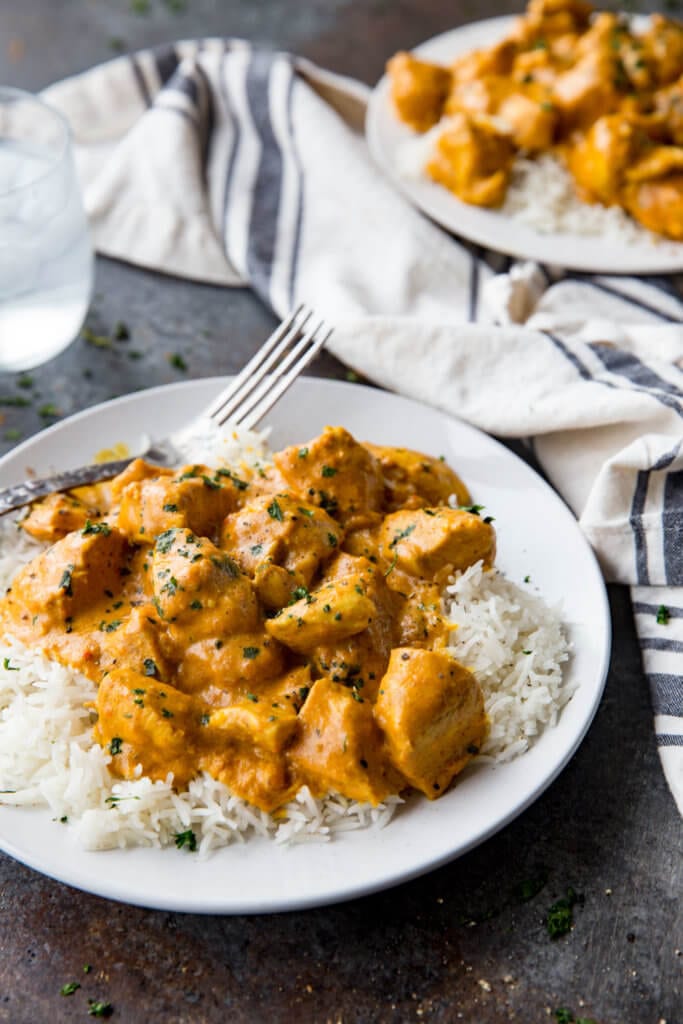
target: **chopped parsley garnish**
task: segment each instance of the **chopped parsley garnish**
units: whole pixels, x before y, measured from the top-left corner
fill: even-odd
[[[107,1002],[93,1000],[89,1000],[88,1014],[94,1017],[99,1017],[106,1018],[112,1015],[113,1011],[113,1007],[111,1003]]]
[[[338,502],[335,498],[328,495],[324,490],[319,490],[320,507],[327,512],[333,517],[338,510]]]
[[[271,503],[267,508],[267,511],[270,517],[280,522],[284,521],[283,520],[283,514],[280,506],[276,498]]]
[[[31,376],[27,374],[23,374],[18,378],[17,382],[17,386],[23,389],[28,389],[32,388],[34,384],[34,380]]]
[[[392,548],[396,546],[397,543],[406,538],[415,530],[416,524],[412,523],[407,526],[402,530],[397,533],[394,537],[389,546]]]
[[[250,692],[246,695],[248,700],[255,703],[259,702],[259,700],[258,696]]]
[[[179,512],[178,511],[178,505],[174,503],[168,503],[163,505],[163,512],[175,513]]]
[[[52,403],[46,403],[37,410],[39,414],[43,419],[58,417],[60,413],[59,409]]]
[[[526,575],[523,580],[524,583],[530,583],[531,579],[530,575]]]
[[[90,519],[86,519],[86,523],[81,532],[85,536],[93,534],[102,534],[103,536],[107,536],[111,534],[111,527],[106,523],[102,522],[98,523],[93,523]]]
[[[174,838],[175,844],[178,849],[186,848],[191,852],[195,852],[197,848],[196,836],[193,830],[189,829],[188,830],[174,834]]]
[[[168,361],[173,368],[183,372],[187,371],[188,367],[184,358],[178,353],[169,354]]]
[[[256,646],[248,646],[243,648],[243,656],[248,659],[251,660],[255,659],[260,653],[260,648]]]
[[[310,518],[314,516],[314,510],[299,506],[298,511],[303,515]]]
[[[298,585],[292,592],[292,596],[289,603],[290,605],[301,599],[306,599],[306,603],[311,603],[313,600],[308,589],[305,585]]]
[[[230,470],[223,468],[219,468],[216,472],[217,483],[221,477],[227,477],[238,490],[245,490],[248,486],[248,482],[241,479],[234,475]]]
[[[664,625],[668,625],[670,618],[670,612],[668,608],[664,605],[660,605],[657,610],[656,616],[656,620],[657,624]]]
[[[263,544],[257,544],[250,547],[250,551],[252,555],[256,556],[261,554],[263,549]]]
[[[573,923],[573,907],[580,899],[572,888],[568,888],[566,897],[563,897],[558,900],[548,909],[546,923],[547,929],[550,937],[554,939],[562,936],[569,932]]]
[[[298,457],[301,458],[305,458],[309,455],[309,451],[308,447],[301,447],[298,451]]]
[[[8,657],[3,658],[3,666],[6,671],[19,671],[19,667],[11,665]]]
[[[61,987],[60,992],[61,996],[70,996],[77,990],[82,986],[77,982],[73,981],[65,984]]]
[[[195,598],[190,604],[190,608],[193,610],[200,610],[204,607],[201,601]]]
[[[337,469],[328,465],[323,465],[321,470],[321,474],[323,477],[330,478],[336,475],[338,471]]]
[[[513,889],[513,896],[518,902],[522,903],[527,902],[534,898],[546,885],[548,878],[548,872],[546,868],[542,866],[538,866],[535,870],[534,874],[525,879]]]
[[[338,543],[338,539],[336,535],[328,531],[327,538],[327,542],[330,547],[336,547]]]
[[[146,676],[158,678],[159,673],[158,668],[155,661],[151,658],[145,658],[143,662],[143,667],[144,675]]]
[[[485,506],[476,504],[466,506],[460,506],[459,510],[467,512],[472,514],[477,515],[483,510]]]
[[[74,570],[74,565],[70,563],[63,572],[58,588],[63,590],[67,596],[73,596],[72,585],[72,574]]]
[[[175,529],[169,529],[159,534],[156,539],[156,548],[159,553],[164,554],[169,552],[173,544],[175,536]]]
[[[575,1018],[571,1010],[567,1008],[559,1008],[554,1011],[554,1016],[558,1024],[597,1024],[597,1022],[592,1018],[579,1017]]]
[[[120,754],[122,749],[123,740],[119,737],[113,737],[110,742],[109,749],[109,753],[113,756]]]
[[[389,567],[384,573],[385,578],[389,576],[394,569],[397,563],[398,559],[398,555],[394,555],[394,557]]]
[[[30,399],[28,399],[23,396],[2,396],[0,399],[0,405],[12,407],[26,407],[30,405]]]
[[[121,624],[121,620],[114,619],[108,623],[104,620],[100,621],[99,627],[100,631],[110,633],[115,631],[119,628]]]
[[[174,715],[172,711],[165,707],[162,707],[161,711],[162,717],[166,718],[170,718],[174,717]]]

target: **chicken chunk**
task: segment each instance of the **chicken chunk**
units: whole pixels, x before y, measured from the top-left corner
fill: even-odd
[[[281,643],[295,651],[305,653],[324,643],[337,643],[366,629],[376,613],[375,605],[361,590],[357,591],[354,577],[326,584],[284,609],[275,617],[266,622],[266,631]]]
[[[260,619],[257,602],[252,583],[228,555],[213,545],[208,539],[196,537],[192,532],[180,529],[171,529],[157,536],[152,562],[155,606],[171,637],[183,647],[205,638],[224,638],[232,634],[253,631],[259,627]]]
[[[486,566],[490,566],[495,556],[495,532],[492,526],[477,514],[462,509],[438,508],[395,512],[384,519],[380,532],[380,539],[383,558],[410,576],[431,581],[445,573],[464,569],[482,559]]]
[[[296,713],[290,708],[273,709],[269,703],[249,699],[228,707],[217,709],[206,716],[206,723],[201,732],[200,766],[212,776],[227,785],[234,794],[266,812],[272,811],[294,795],[296,788],[284,752],[301,728]]]
[[[86,503],[68,492],[52,494],[31,506],[29,513],[21,522],[22,529],[37,540],[52,543],[65,537],[68,533],[83,528],[89,520],[99,520],[101,513],[98,506]]]
[[[252,577],[264,563],[280,567],[289,573],[296,574],[299,582],[308,586],[321,565],[335,553],[344,534],[338,523],[321,508],[287,494],[260,497],[227,517],[221,530],[221,547]]]
[[[128,539],[121,531],[102,523],[85,527],[81,530],[70,533],[38,556],[17,575],[5,600],[5,610],[11,614],[13,610],[29,618],[36,616],[35,625],[40,625],[43,632],[54,626],[61,626],[70,618],[99,600],[110,590],[116,589],[120,584],[120,572],[129,555]]]
[[[411,785],[433,800],[443,794],[453,779],[479,751],[489,729],[481,690],[474,676],[447,653],[406,647],[393,650],[389,667],[382,681],[374,711],[375,718],[384,734],[392,762]]]
[[[656,13],[651,16],[650,27],[643,37],[643,41],[645,54],[653,64],[657,80],[660,85],[665,85],[678,79],[683,73],[683,25]]]
[[[350,592],[371,601],[374,607],[373,615],[365,629],[341,640],[331,634],[310,651],[313,666],[317,672],[329,675],[334,682],[345,682],[369,699],[374,699],[380,679],[386,669],[391,649],[396,642],[398,605],[401,601],[387,586],[383,573],[378,567],[364,558],[341,553],[331,565],[321,585],[321,593]]]
[[[230,476],[220,471],[215,472],[207,467],[195,465],[183,468],[172,476],[165,475],[131,481],[122,489],[117,524],[134,542],[153,544],[157,535],[172,528],[185,528],[201,536],[215,536],[225,516],[236,507],[238,492]]]
[[[335,791],[351,799],[375,805],[392,793],[403,787],[397,771],[392,769],[385,755],[379,731],[373,717],[371,704],[354,695],[351,690],[326,678],[321,678],[315,682],[299,716],[300,735],[288,752],[288,759],[298,775],[310,788],[316,796]]]
[[[99,645],[101,650],[100,667],[127,669],[145,676],[150,680],[168,680],[172,673],[173,663],[165,651],[164,636],[153,605],[146,604],[126,611],[120,625],[116,629],[102,630]]]
[[[437,123],[441,116],[444,103],[451,85],[451,74],[448,68],[419,60],[406,52],[399,52],[386,64],[391,86],[391,94],[393,102],[400,119],[419,132],[425,131]]]
[[[192,734],[194,709],[191,699],[167,683],[162,683],[127,669],[112,671],[104,676],[99,686],[96,704],[98,719],[94,732],[95,740],[111,754],[110,770],[122,778],[134,778],[137,765],[142,765],[143,773],[151,778],[165,780],[170,771],[177,786],[185,786],[196,770],[188,741],[188,733]]]
[[[471,500],[465,485],[455,472],[441,459],[434,458],[409,449],[366,444],[366,446],[380,463],[385,488],[383,505],[385,510],[390,512],[405,507],[412,508],[445,504],[452,494],[461,506]]]
[[[567,163],[581,194],[591,201],[596,200],[610,206],[618,201],[626,170],[638,154],[651,144],[644,131],[635,123],[619,113],[599,118],[584,135],[568,150]]]
[[[233,635],[222,640],[209,638],[194,642],[184,653],[178,668],[177,685],[184,692],[198,696],[207,704],[214,706],[222,706],[247,697],[248,693],[259,693],[285,671],[285,658],[281,647],[276,641],[261,631]]]
[[[496,123],[508,133],[514,147],[531,151],[545,149],[551,145],[557,121],[557,116],[549,89],[536,81],[528,83],[526,79],[517,83],[508,76],[488,76],[483,78],[456,84],[448,99],[445,111],[449,114],[461,113],[476,115],[489,115],[496,118]]]
[[[398,623],[397,645],[404,646],[439,648],[446,643],[453,627],[446,619],[443,613],[443,605],[439,587],[433,584],[418,584],[414,584],[403,602]]]
[[[305,501],[321,507],[348,528],[352,529],[377,520],[383,496],[383,484],[380,466],[370,452],[341,427],[327,427],[320,435],[303,446],[294,446],[286,448],[274,456],[275,465],[287,482],[289,490],[302,497]]]
[[[553,86],[552,100],[560,115],[562,127],[565,134],[588,128],[598,117],[615,112],[620,105],[622,94],[617,73],[614,56],[600,51],[589,51],[586,56],[576,62],[574,66],[558,75]]]
[[[627,184],[622,193],[624,205],[631,215],[648,229],[665,235],[677,241],[683,241],[683,174],[677,174],[665,178]]]
[[[514,147],[507,128],[488,116],[459,113],[449,119],[448,126],[436,141],[434,150],[425,167],[426,173],[436,182],[443,185],[466,203],[487,207],[496,207],[502,204],[509,181],[514,155]]]

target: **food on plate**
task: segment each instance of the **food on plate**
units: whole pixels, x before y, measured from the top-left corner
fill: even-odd
[[[466,485],[443,460],[406,449],[359,443],[342,427],[327,427],[320,436],[262,459],[161,469],[138,459],[111,482],[50,497],[34,505],[18,526],[25,541],[0,537],[0,573],[11,580],[0,606],[5,655],[0,676],[0,780],[6,802],[35,802],[38,792],[60,815],[80,822],[85,844],[96,847],[154,841],[167,842],[198,821],[206,850],[253,828],[290,838],[298,833],[321,835],[388,819],[401,795],[413,790],[436,800],[474,757],[484,755],[503,760],[522,752],[569,698],[559,667],[568,654],[558,617],[495,570],[496,536],[491,517],[471,501]],[[41,738],[28,750],[23,736]]]
[[[170,773],[181,788],[203,770],[259,809],[270,812],[287,802],[304,784],[318,797],[331,791],[374,804],[413,785],[435,799],[480,749],[488,731],[482,694],[475,677],[446,651],[449,630],[438,609],[440,591],[450,575],[481,560],[491,566],[495,551],[494,527],[475,512],[447,505],[450,494],[468,495],[455,473],[424,454],[364,447],[342,428],[327,428],[317,439],[274,453],[272,476],[198,465],[162,470],[138,459],[98,493],[58,495],[34,506],[22,526],[30,535],[52,543],[20,572],[0,604],[3,630],[90,677],[97,685],[95,738],[112,753],[112,772],[133,779],[139,764],[144,775],[162,781]],[[394,510],[398,487],[384,484],[381,458],[393,469],[410,508]]]
[[[447,67],[421,60],[408,53],[398,53],[387,64],[394,108],[399,118],[417,132],[429,132],[430,144],[424,167],[426,174],[469,204],[497,208],[504,204],[517,162],[552,155],[568,170],[580,200],[623,209],[648,230],[683,241],[683,25],[654,13],[645,31],[636,31],[622,14],[595,12],[589,4],[575,0],[530,0],[525,15],[516,20],[509,34],[493,46],[460,55]]]

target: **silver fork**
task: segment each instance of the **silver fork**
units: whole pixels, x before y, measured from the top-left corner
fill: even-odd
[[[86,466],[49,477],[26,481],[0,491],[0,515],[16,510],[50,494],[110,479],[119,474],[138,456],[161,466],[177,465],[183,462],[182,442],[192,436],[199,436],[228,422],[246,429],[253,429],[292,384],[330,337],[332,330],[305,305],[301,305],[285,319],[232,381],[199,416],[169,437],[154,441],[145,451],[126,459]]]

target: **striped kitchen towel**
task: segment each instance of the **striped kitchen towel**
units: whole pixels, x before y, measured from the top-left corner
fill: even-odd
[[[70,119],[96,247],[104,254],[194,279],[232,286],[250,286],[280,316],[302,299],[310,302],[338,326],[329,346],[344,362],[380,384],[438,406],[498,436],[529,438],[547,475],[574,510],[609,579],[632,586],[635,619],[652,696],[660,757],[674,797],[683,808],[683,280],[568,274],[555,269],[518,264],[449,236],[410,207],[372,165],[362,132],[368,89],[287,55],[260,51],[241,41],[204,40],[120,58],[50,88],[44,95]]]

